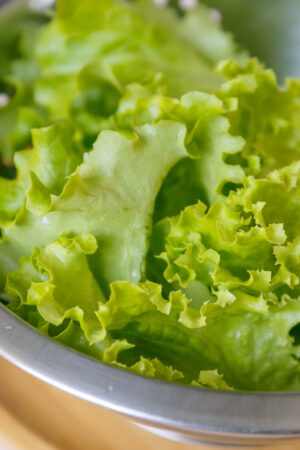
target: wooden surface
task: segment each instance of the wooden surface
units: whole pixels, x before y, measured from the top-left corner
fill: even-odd
[[[0,358],[0,450],[158,450],[211,450],[215,447],[186,445],[166,440],[145,431],[132,424],[127,418],[76,398],[58,390],[32,377]],[[293,441],[275,448],[284,449],[300,449],[300,445]]]

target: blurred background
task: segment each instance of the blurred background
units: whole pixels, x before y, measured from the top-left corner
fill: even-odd
[[[249,50],[252,56],[256,56],[268,66],[274,69],[279,79],[283,81],[286,76],[291,77],[300,77],[300,60],[299,56],[300,42],[300,29],[299,25],[300,11],[300,0],[294,0],[201,0],[201,2],[194,0],[154,0],[161,6],[169,4],[176,8],[178,11],[192,8],[198,3],[202,3],[208,5],[212,10],[212,14],[217,21],[222,21],[224,28],[233,33],[238,43]]]

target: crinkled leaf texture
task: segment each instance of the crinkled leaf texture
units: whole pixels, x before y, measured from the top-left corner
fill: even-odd
[[[135,94],[145,90],[139,87],[125,96],[116,115],[121,131],[105,130],[100,133],[91,152],[85,153],[83,162],[72,172],[82,156],[73,142],[67,126],[61,122],[46,128],[33,131],[34,150],[17,153],[15,158],[18,165],[18,176],[16,180],[1,180],[10,193],[4,196],[3,215],[3,234],[0,257],[3,274],[16,267],[18,256],[31,255],[35,246],[42,248],[64,232],[73,234],[92,233],[102,249],[90,258],[91,267],[106,294],[110,283],[117,280],[139,281],[145,274],[145,261],[152,224],[152,216],[157,196],[168,173],[178,162],[190,160],[195,167],[195,182],[207,197],[209,186],[204,175],[217,171],[214,180],[215,196],[223,197],[220,190],[225,181],[242,180],[244,172],[240,166],[225,163],[223,152],[234,154],[242,150],[243,140],[230,134],[225,105],[216,96],[198,92],[186,94],[180,100],[159,96],[134,98]],[[164,210],[164,201],[160,207]]]
[[[70,118],[76,127],[76,139],[80,135],[83,145],[90,149],[100,130],[114,126],[111,115],[115,112],[120,96],[128,83],[138,82],[173,95],[179,95],[192,89],[212,91],[221,85],[222,77],[214,69],[214,63],[224,58],[235,56],[242,60],[246,57],[240,54],[231,36],[223,31],[221,26],[213,21],[207,8],[200,7],[180,19],[170,8],[157,8],[152,0],[141,0],[135,3],[118,0],[108,0],[100,4],[90,1],[83,5],[81,1],[59,0],[56,14],[35,14],[22,8],[17,13],[5,14],[1,20],[0,93],[8,93],[9,101],[4,107],[0,106],[0,154],[5,167],[11,167],[14,152],[32,145],[30,130],[35,127],[50,125],[53,121]],[[196,45],[190,41],[190,26],[197,37]]]
[[[4,271],[10,257],[9,267],[16,265],[15,255],[30,255],[35,246],[42,248],[64,232],[76,235],[84,233],[93,233],[102,249],[91,258],[91,267],[101,281],[103,288],[107,293],[109,283],[116,280],[138,281],[144,271],[144,260],[147,249],[147,237],[151,229],[151,219],[155,198],[163,180],[171,166],[187,154],[184,144],[185,130],[183,125],[166,121],[162,121],[153,125],[144,125],[136,129],[134,134],[130,139],[114,131],[101,132],[92,152],[84,154],[84,161],[68,179],[60,196],[51,195],[51,204],[41,219],[38,198],[42,191],[33,183],[27,195],[30,199],[19,212],[12,227],[4,228],[1,256]],[[41,200],[43,208],[45,203],[44,195]]]
[[[94,250],[95,240],[90,236],[72,239],[63,238],[49,245],[40,253],[36,253],[30,261],[23,261],[21,269],[9,275],[7,289],[10,295],[18,296],[22,301],[14,306],[21,315],[27,309],[27,319],[34,323],[30,315],[35,316],[35,307],[40,317],[38,326],[42,332],[49,334],[62,343],[67,343],[76,349],[84,350],[93,357],[141,373],[165,379],[182,381],[201,386],[226,389],[232,386],[242,389],[298,389],[299,365],[296,359],[296,349],[288,332],[300,319],[299,301],[288,299],[280,305],[271,305],[268,312],[251,311],[246,302],[237,306],[228,304],[217,308],[204,319],[203,312],[191,307],[182,291],[171,292],[168,300],[163,298],[160,285],[148,281],[137,286],[125,281],[112,283],[110,299],[105,302],[88,266],[85,255]],[[223,373],[228,385],[213,371],[215,366]],[[60,276],[64,278],[65,286],[61,285]]]
[[[62,190],[67,178],[75,169],[81,160],[81,154],[72,143],[70,127],[63,123],[57,123],[47,128],[32,129],[32,135],[33,149],[20,151],[15,154],[14,161],[17,172],[17,178],[12,180],[0,177],[0,187],[2,194],[0,201],[0,223],[3,227],[12,225],[24,202],[25,197],[27,192],[27,205],[29,210],[41,213],[45,212],[50,205],[50,194],[59,194]]]
[[[238,157],[245,147],[245,139],[232,134],[230,118],[235,102],[195,91],[179,99],[151,94],[144,86],[130,86],[119,104],[115,119],[120,131],[106,130],[101,132],[91,152],[85,154],[82,163],[65,124],[59,124],[34,132],[34,148],[26,153],[15,181],[10,182],[20,190],[11,198],[4,196],[9,205],[15,205],[10,222],[4,223],[0,252],[2,272],[8,274],[6,285],[8,295],[15,300],[10,304],[19,314],[59,341],[80,349],[105,362],[111,362],[136,372],[211,388],[258,390],[299,389],[298,345],[290,333],[299,321],[298,215],[295,211],[299,202],[299,162],[270,173],[267,178],[259,178],[248,160],[248,166],[224,159],[224,154]],[[151,232],[151,218],[155,207],[163,208],[164,201],[156,202],[161,186],[180,161],[196,168],[196,179],[210,207],[201,202],[186,207],[178,216],[165,218],[157,223]],[[243,187],[226,194],[220,189],[234,172],[239,173],[239,182]],[[152,232],[151,243],[147,260],[148,240]],[[153,281],[143,281],[149,272]],[[56,163],[62,171],[51,170]],[[151,270],[146,271],[146,261]]]
[[[196,46],[190,43],[189,33],[186,32],[187,23],[168,11],[163,13],[166,20],[162,20],[151,0],[129,4],[118,0],[108,0],[96,5],[94,1],[79,1],[61,0],[58,5],[56,18],[45,31],[38,45],[37,53],[41,68],[41,75],[36,92],[36,98],[56,115],[65,115],[72,99],[80,87],[75,78],[86,65],[91,64],[95,66],[98,79],[97,90],[100,97],[106,96],[105,90],[118,89],[131,82],[148,82],[154,78],[158,79],[170,95],[179,95],[193,89],[213,90],[218,87],[222,78],[213,71],[213,66],[216,61],[233,56],[236,52],[235,45],[221,29],[218,25],[211,25],[209,11],[204,7],[199,11],[190,14],[189,19],[194,28],[207,24],[206,30],[199,34]],[[208,49],[209,40],[215,43]],[[102,111],[104,117],[107,112],[104,107]],[[98,102],[103,107],[104,102]]]
[[[8,307],[45,335],[101,361],[144,375],[212,389],[273,390],[300,390],[299,336],[300,310],[300,243],[299,82],[290,79],[284,88],[279,88],[273,73],[238,52],[232,38],[215,24],[204,7],[199,7],[180,18],[169,10],[158,11],[149,0],[138,0],[132,3],[110,0],[104,2],[59,0],[55,18],[43,29],[35,54],[25,46],[22,64],[14,60],[5,79],[5,89],[14,91],[9,103],[0,111],[0,151],[10,158],[15,150],[16,179],[0,178],[0,260],[1,286],[10,300]],[[213,64],[235,54],[239,61],[226,60],[219,64],[220,76],[213,71]],[[31,75],[21,71],[25,66],[33,69]],[[33,70],[38,59],[40,72]]]
[[[6,169],[11,167],[13,154],[17,150],[21,150],[32,143],[30,132],[31,128],[43,126],[45,117],[44,112],[33,100],[33,87],[38,74],[38,64],[34,54],[35,44],[42,29],[48,21],[46,15],[30,11],[22,5],[18,5],[18,8],[1,9],[0,26],[0,94],[5,94],[2,100],[0,108],[0,159]],[[0,173],[5,172],[0,163]]]
[[[266,70],[256,59],[252,59],[242,66],[232,60],[221,62],[218,67],[220,72],[229,80],[221,86],[218,92],[218,96],[223,99],[238,98],[238,108],[228,113],[232,132],[243,137],[246,143],[242,156],[247,159],[251,158],[256,166],[256,175],[263,176],[267,174],[272,170],[280,168],[291,163],[299,158],[300,140],[299,130],[300,122],[299,108],[300,94],[300,85],[299,80],[287,79],[284,88],[278,88],[275,73],[271,70]]]

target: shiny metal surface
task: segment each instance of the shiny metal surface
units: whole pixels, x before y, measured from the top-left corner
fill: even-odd
[[[189,442],[206,442],[232,445],[265,445],[300,436],[300,393],[258,393],[252,394],[233,392],[214,391],[178,385],[139,376],[105,365],[58,344],[44,337],[15,317],[0,305],[0,355],[35,376],[61,389],[84,399],[126,415],[148,430],[169,438]],[[250,42],[254,32],[257,38],[250,48],[256,46],[270,63],[274,62],[281,75],[300,75],[300,59],[297,52],[300,47],[300,31],[293,28],[299,16],[295,9],[297,5],[300,12],[300,0],[289,0],[292,10],[288,11],[281,9],[287,4],[286,0],[255,0],[250,2],[246,0],[208,0],[214,7],[218,2],[224,14],[224,22],[239,34],[244,34],[244,43]],[[276,41],[272,40],[271,35],[277,27],[288,37],[281,41],[279,35]],[[267,3],[270,7],[269,22],[265,19]],[[263,12],[259,20],[252,15],[258,14],[258,4]],[[12,5],[25,3],[17,0],[9,3]],[[256,12],[249,13],[250,4]],[[0,0],[0,6],[8,2]],[[291,36],[294,43],[289,47]],[[248,23],[243,23],[248,18]]]
[[[84,399],[129,416],[135,420],[153,428],[159,433],[176,439],[250,445],[267,443],[284,438],[300,436],[300,393],[251,394],[234,392],[213,391],[174,384],[140,376],[100,363],[54,342],[41,335],[7,311],[4,306],[0,306],[0,355],[35,376],[61,389]]]

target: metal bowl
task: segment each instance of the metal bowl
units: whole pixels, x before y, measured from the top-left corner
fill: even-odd
[[[300,393],[247,393],[202,389],[170,383],[133,374],[99,362],[65,347],[45,337],[20,320],[2,306],[0,310],[0,355],[31,374],[56,387],[91,402],[129,416],[141,425],[165,437],[188,442],[204,442],[243,445],[269,444],[279,440],[300,436]]]
[[[89,401],[126,415],[148,430],[169,438],[194,443],[205,442],[229,445],[273,445],[282,440],[300,437],[300,393],[254,393],[215,391],[174,384],[140,376],[112,367],[94,360],[65,347],[41,335],[35,330],[21,321],[1,305],[0,310],[0,355],[33,375],[58,388]],[[0,0],[0,6],[6,3]]]

